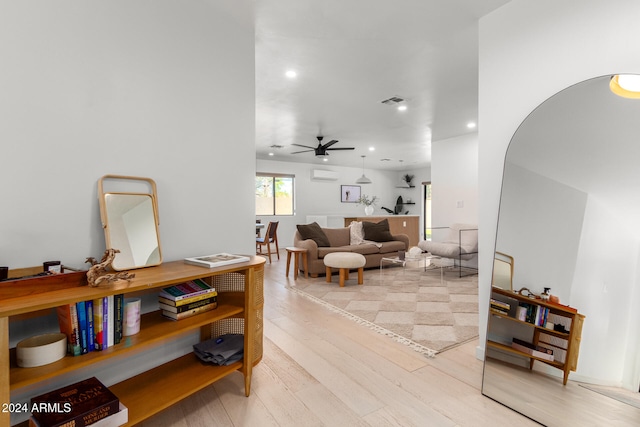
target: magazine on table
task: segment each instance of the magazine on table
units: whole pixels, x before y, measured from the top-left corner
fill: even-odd
[[[247,256],[238,255],[226,253],[219,253],[216,254],[198,257],[192,257],[184,259],[186,263],[210,268],[222,266],[235,263],[246,262],[251,259]]]

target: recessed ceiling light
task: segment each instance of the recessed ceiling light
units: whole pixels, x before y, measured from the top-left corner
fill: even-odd
[[[285,74],[287,78],[295,78],[297,75],[296,71],[292,70],[288,70]]]
[[[369,146],[369,151],[375,151],[375,147],[371,146],[370,148]]]
[[[622,97],[634,99],[640,99],[640,75],[624,74],[620,75],[614,75],[610,80],[610,90],[615,94]]]
[[[274,153],[273,152],[269,152],[268,155],[270,156],[274,156]]]
[[[398,111],[405,111],[407,110],[407,106],[405,105],[401,105],[399,106],[398,107]]]
[[[475,128],[476,127],[476,123],[474,122],[469,122],[467,125],[468,128],[471,129]]]
[[[328,160],[327,156],[326,158],[325,156],[323,159],[324,162],[327,162]]]

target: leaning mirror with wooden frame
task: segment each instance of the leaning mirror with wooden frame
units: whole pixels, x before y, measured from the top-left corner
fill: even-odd
[[[600,425],[640,425],[640,301],[640,232],[636,222],[640,215],[640,144],[638,140],[640,100],[621,98],[609,90],[610,76],[602,76],[573,85],[550,98],[533,111],[520,126],[511,141],[506,155],[495,251],[513,257],[512,290],[507,285],[493,286],[489,311],[482,393],[540,423],[550,426]]]
[[[98,181],[98,194],[102,224],[105,234],[106,247],[119,250],[112,264],[113,269],[119,271],[158,265],[162,263],[162,255],[158,228],[159,224],[156,184],[152,179],[148,178],[114,175],[105,175]],[[107,185],[112,191],[105,191]]]

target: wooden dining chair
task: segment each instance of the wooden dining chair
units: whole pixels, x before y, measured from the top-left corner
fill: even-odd
[[[271,243],[275,243],[276,253],[278,260],[279,258],[279,250],[277,234],[277,229],[279,222],[277,221],[275,222],[269,222],[269,223],[265,232],[264,237],[256,237],[256,251],[260,254],[262,254],[262,247],[265,246],[267,247],[268,259],[271,264]]]

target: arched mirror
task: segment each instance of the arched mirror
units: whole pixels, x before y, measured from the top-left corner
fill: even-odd
[[[154,181],[148,178],[113,175],[105,175],[98,181],[98,192],[102,222],[105,233],[106,246],[120,251],[115,257],[111,267],[118,271],[158,265],[162,262],[161,250],[158,227],[159,223],[158,216],[156,186]],[[109,190],[105,191],[107,185]]]
[[[489,312],[482,393],[545,425],[554,426],[597,425],[638,425],[640,421],[640,268],[640,100],[618,97],[609,89],[611,76],[603,76],[576,84],[551,97],[529,115],[513,136],[506,155],[495,251],[513,258],[512,292],[493,288],[493,302]],[[531,358],[514,349],[513,338],[538,347],[536,351],[552,350],[550,355]],[[529,306],[542,307],[542,317],[534,312],[532,321],[527,317]],[[549,287],[554,303],[538,297]],[[540,337],[545,335],[553,337],[544,343]],[[565,348],[572,339],[574,350]],[[559,318],[564,312],[571,321]],[[516,292],[524,287],[523,296]]]

